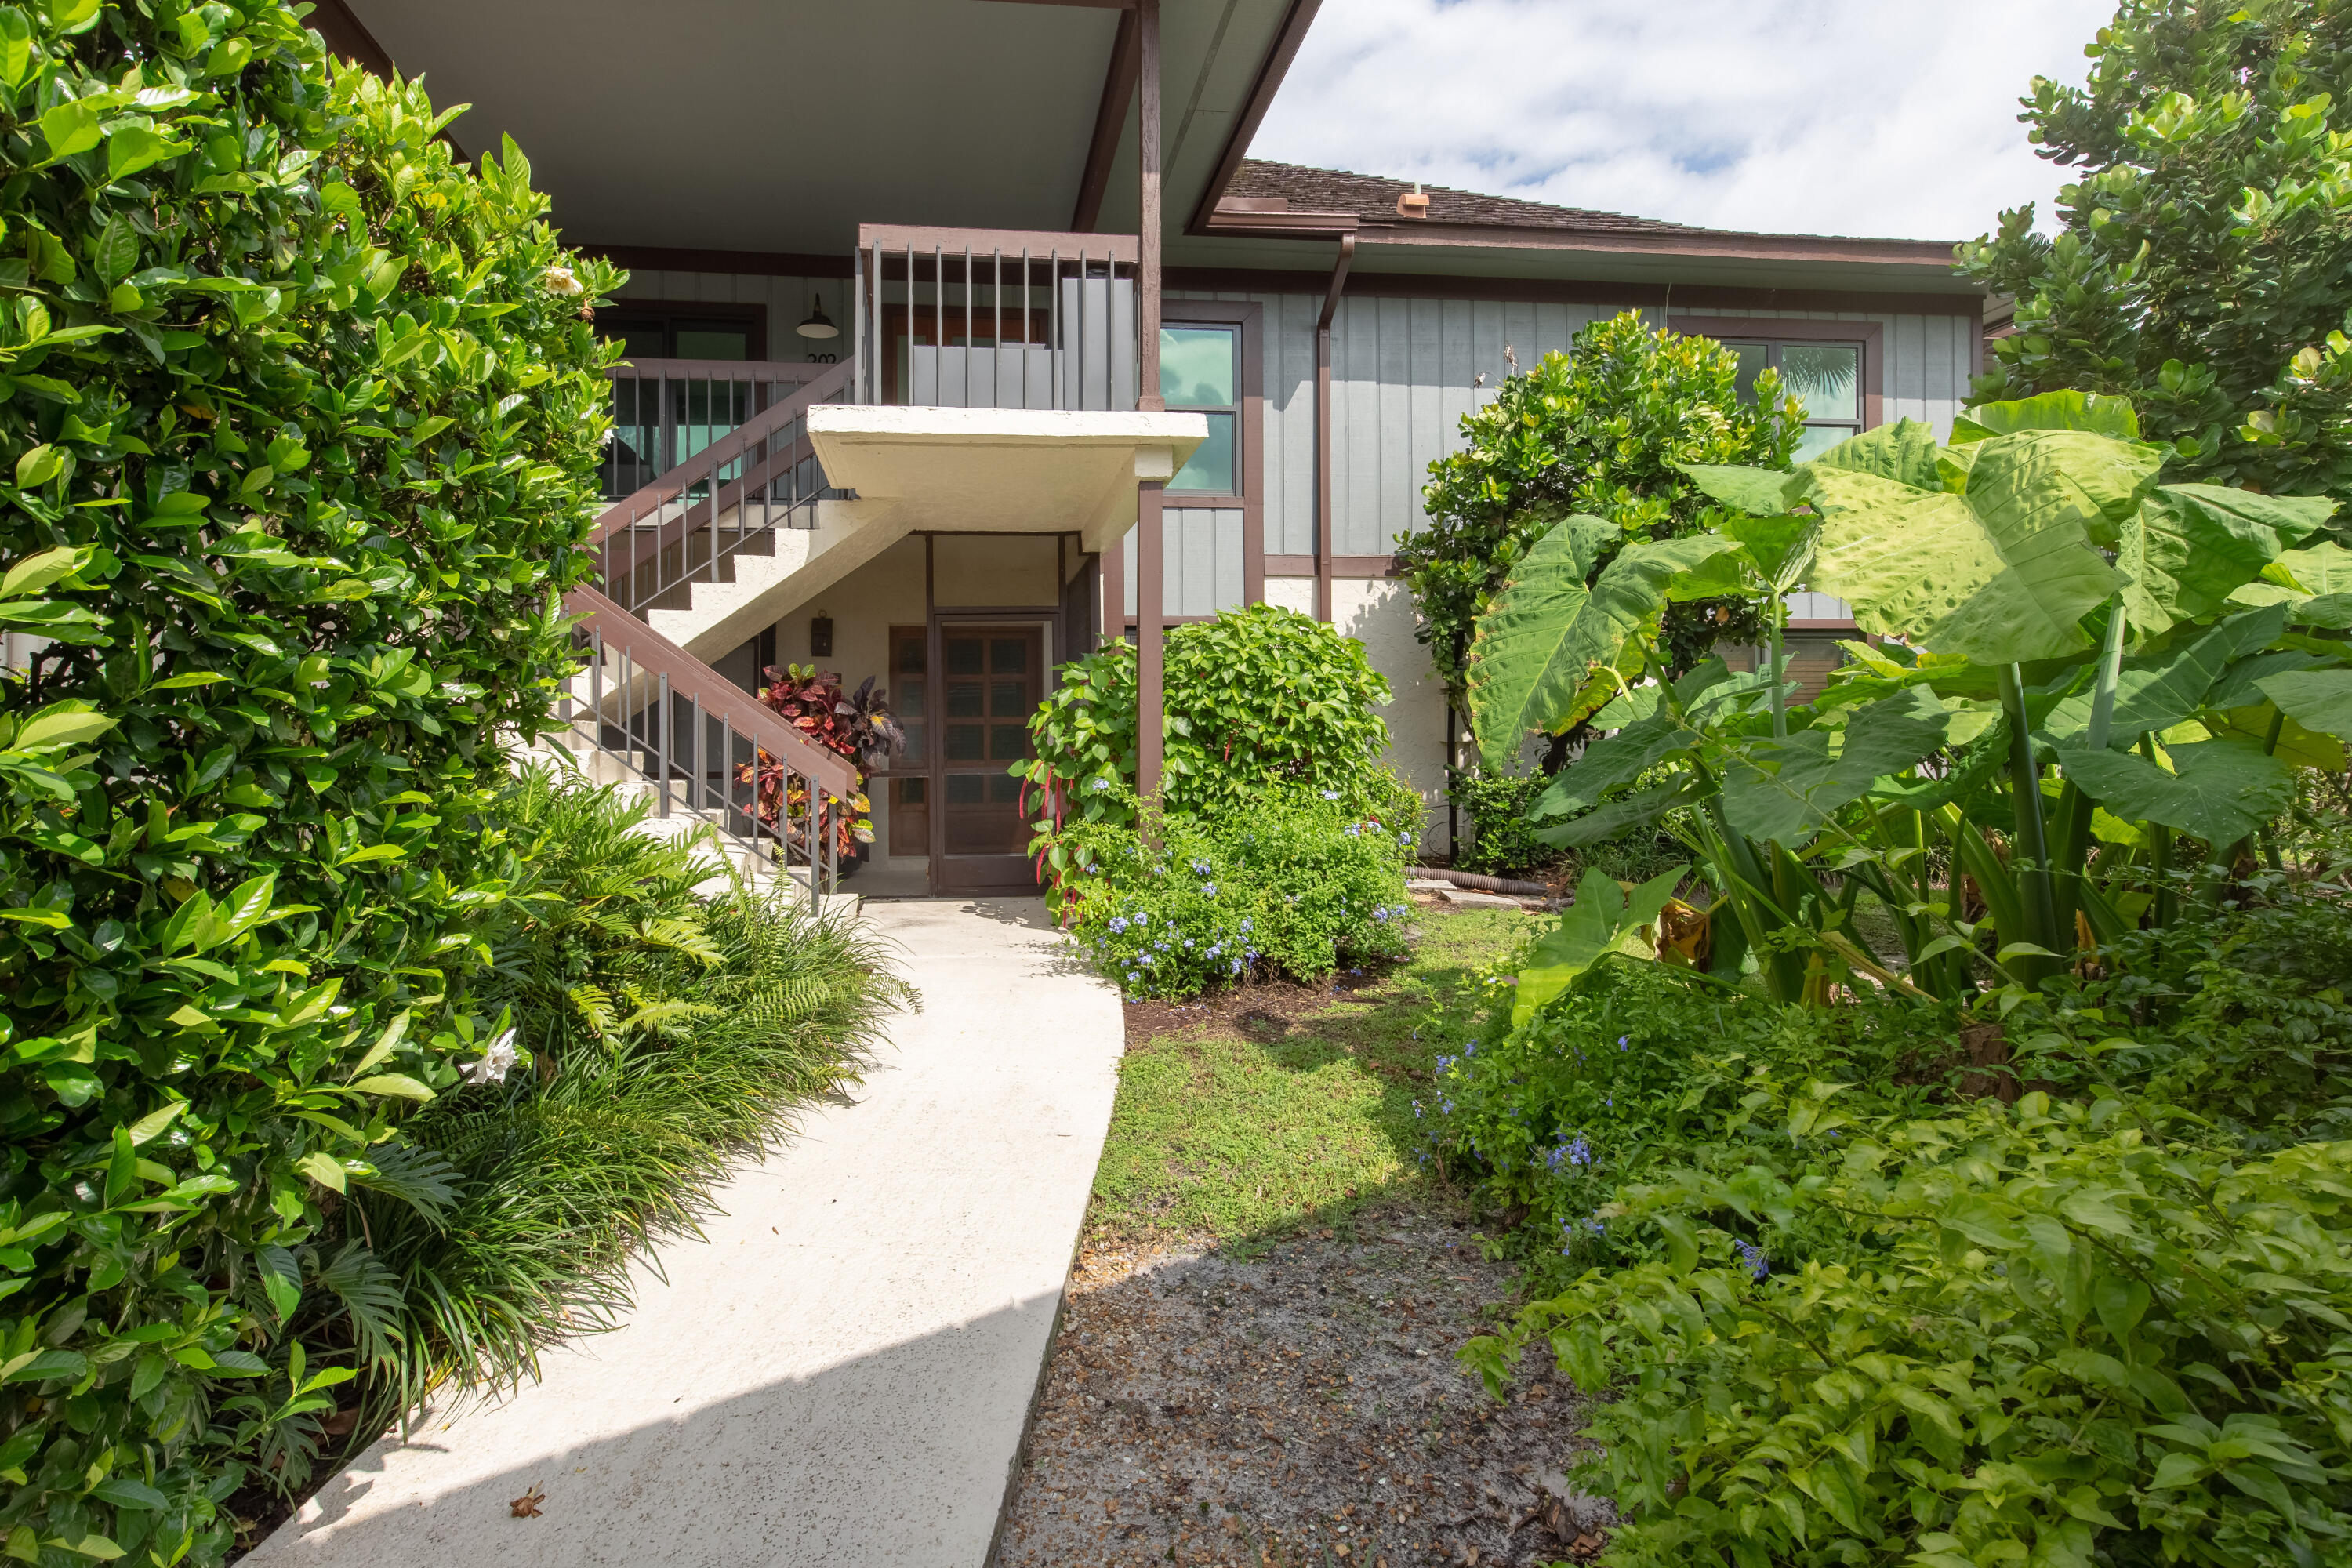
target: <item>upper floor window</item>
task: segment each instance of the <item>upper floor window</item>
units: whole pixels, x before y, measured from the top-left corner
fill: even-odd
[[[1768,365],[1779,372],[1785,390],[1800,398],[1806,413],[1806,427],[1792,456],[1800,464],[1859,433],[1864,427],[1863,364],[1864,346],[1861,342],[1746,342],[1725,338],[1722,345],[1739,355],[1738,391],[1743,401],[1752,400],[1755,380]]]
[[[1202,413],[1207,420],[1208,437],[1165,488],[1170,491],[1238,494],[1236,432],[1240,407],[1239,331],[1237,325],[1186,325],[1162,328],[1160,353],[1160,393],[1168,409]]]

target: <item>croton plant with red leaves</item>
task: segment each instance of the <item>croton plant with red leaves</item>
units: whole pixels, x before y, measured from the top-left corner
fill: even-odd
[[[904,731],[887,705],[887,695],[869,676],[854,693],[845,691],[840,675],[811,666],[768,667],[757,697],[814,742],[864,766],[884,765],[904,744]],[[788,773],[782,760],[763,757],[756,770],[761,820],[772,825],[785,821],[789,838],[803,839],[809,810],[807,779]],[[858,845],[873,842],[870,804],[860,772],[858,792],[837,819],[837,849],[844,860],[856,858]],[[739,771],[741,780],[752,782],[754,767],[747,763]]]

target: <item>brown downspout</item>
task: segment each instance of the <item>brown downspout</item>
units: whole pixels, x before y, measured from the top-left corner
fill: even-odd
[[[1139,213],[1137,279],[1139,409],[1156,412],[1165,408],[1160,384],[1161,198],[1160,44],[1159,0],[1137,0]],[[1138,793],[1147,804],[1156,802],[1160,789],[1163,758],[1163,629],[1162,480],[1139,484],[1137,539],[1138,621]]]
[[[1316,518],[1314,543],[1316,577],[1315,611],[1317,620],[1328,624],[1333,620],[1333,545],[1331,372],[1330,329],[1356,247],[1355,234],[1341,235],[1338,256],[1316,329]]]

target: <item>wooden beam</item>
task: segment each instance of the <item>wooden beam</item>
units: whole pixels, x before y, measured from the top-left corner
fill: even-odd
[[[1117,151],[1134,97],[1139,67],[1137,12],[1123,7],[1107,70],[1092,137],[1071,224],[1073,232],[1091,232],[1097,227]]]
[[[1139,407],[1151,412],[1165,408],[1160,389],[1161,250],[1161,63],[1159,0],[1139,0],[1137,12],[1139,208],[1138,269]],[[1160,794],[1164,738],[1163,663],[1164,572],[1162,514],[1164,481],[1151,480],[1139,485],[1137,543],[1138,576],[1138,791],[1146,802],[1156,805]]]
[[[1349,293],[1360,297],[1661,307],[1716,310],[1837,310],[1979,317],[1985,297],[1944,271],[1930,275],[1958,291],[1917,291],[1818,289],[1783,289],[1690,282],[1665,274],[1640,281],[1360,271],[1350,274]],[[1191,292],[1319,294],[1326,289],[1327,276],[1318,270],[1179,267],[1166,269],[1165,286]],[[1360,260],[1377,252],[1359,251]]]
[[[1304,41],[1322,0],[1294,0],[1235,121],[1198,205],[1188,223],[1186,233],[1196,236],[1206,234],[1213,210],[1230,184],[1291,63]]]
[[[1314,552],[1316,563],[1315,618],[1328,625],[1333,619],[1334,527],[1331,327],[1355,251],[1356,237],[1349,233],[1340,237],[1337,257],[1315,332],[1316,365],[1316,416],[1315,437],[1316,502]]]
[[[329,51],[387,79],[395,73],[393,60],[344,0],[316,0],[306,22],[320,34]]]
[[[762,252],[599,244],[594,242],[566,240],[572,248],[585,254],[603,257],[629,270],[722,273],[743,275],[847,279],[854,274],[853,259],[848,254]]]

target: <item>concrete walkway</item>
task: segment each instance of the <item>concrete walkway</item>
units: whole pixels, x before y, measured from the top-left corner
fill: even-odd
[[[543,1380],[499,1403],[438,1410],[367,1451],[246,1561],[253,1568],[478,1568],[919,1564],[927,1568],[980,1568],[988,1554],[1040,1373],[1112,1104],[1123,1025],[1116,993],[1071,966],[1037,900],[869,904],[867,922],[903,947],[902,968],[922,991],[921,1012],[901,1016],[853,1106],[815,1108],[792,1143],[723,1186],[704,1242],[673,1241],[635,1279],[638,1304],[625,1325],[543,1356]],[[539,1518],[513,1518],[509,1503],[536,1488],[546,1493]]]

